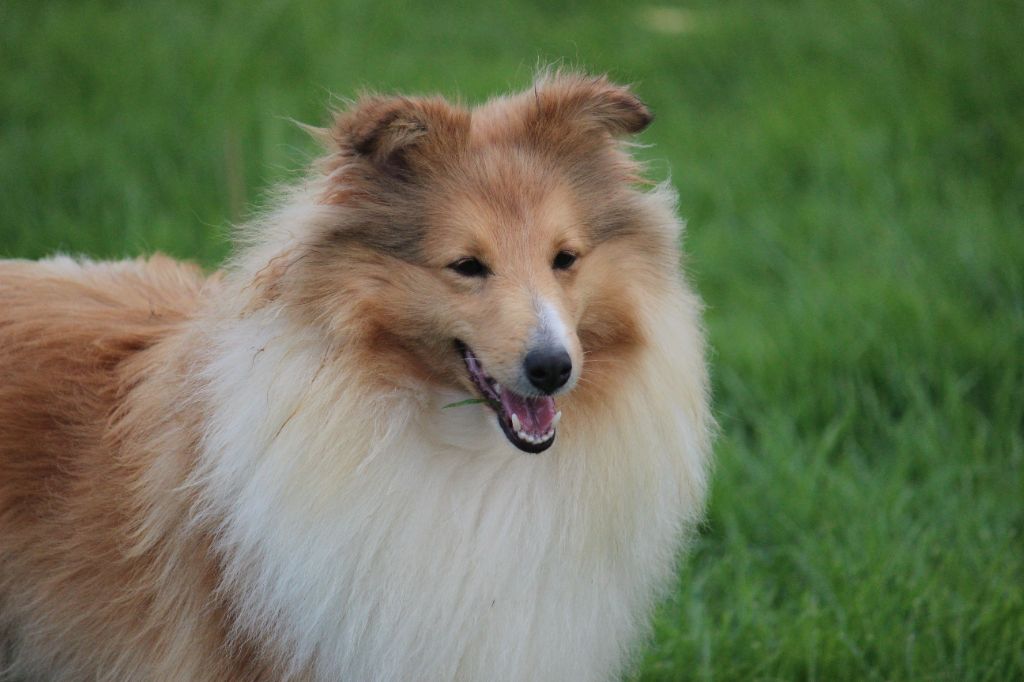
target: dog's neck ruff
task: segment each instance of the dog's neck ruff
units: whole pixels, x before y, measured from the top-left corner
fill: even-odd
[[[359,380],[359,369],[329,358],[320,339],[267,310],[211,331],[212,350],[205,368],[206,400],[212,412],[194,482],[202,493],[201,517],[218,523],[218,549],[224,560],[223,587],[239,604],[235,618],[238,635],[262,642],[282,661],[283,678],[311,671],[317,679],[511,679],[520,680],[607,679],[615,675],[646,624],[637,621],[671,576],[675,552],[700,515],[704,493],[707,421],[700,340],[690,307],[666,304],[649,355],[639,364],[634,383],[617,392],[621,399],[598,419],[561,425],[558,442],[545,454],[531,457],[515,450],[494,426],[494,416],[481,408],[441,410],[446,397],[403,392],[371,395]]]

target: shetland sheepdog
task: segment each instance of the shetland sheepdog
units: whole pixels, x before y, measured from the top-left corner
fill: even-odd
[[[318,130],[326,151],[305,176],[241,231],[234,257],[214,276],[162,256],[116,263],[67,258],[0,263],[0,678],[24,680],[611,680],[626,671],[678,557],[703,513],[711,426],[699,300],[680,275],[680,223],[671,187],[646,181],[627,139],[651,123],[650,111],[629,89],[597,76],[545,73],[529,89],[470,108],[438,97],[364,95]]]

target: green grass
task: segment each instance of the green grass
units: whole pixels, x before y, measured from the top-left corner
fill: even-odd
[[[247,1],[158,3],[0,2],[0,255],[36,257],[59,250],[113,258],[157,249],[213,266],[226,254],[228,229],[271,184],[293,176],[315,148],[287,119],[321,122],[332,93],[346,97],[361,87],[460,94],[472,101],[527,82],[536,63],[560,60],[635,81],[659,117],[643,138],[655,177],[671,173],[688,219],[689,268],[707,302],[717,411],[722,427],[708,522],[693,554],[681,565],[679,588],[658,613],[654,636],[635,675],[639,680],[876,679],[1004,680],[1024,678],[1024,47],[1021,2],[696,1],[675,7],[621,3],[523,2],[517,6],[440,2],[416,9],[393,3]]]

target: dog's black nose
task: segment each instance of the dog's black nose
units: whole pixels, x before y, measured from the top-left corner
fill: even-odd
[[[559,346],[531,350],[526,356],[524,362],[525,371],[530,382],[538,389],[547,394],[553,393],[565,384],[571,375],[572,367],[571,359],[567,351]]]

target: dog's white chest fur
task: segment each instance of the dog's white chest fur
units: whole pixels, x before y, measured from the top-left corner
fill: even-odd
[[[563,423],[554,448],[536,457],[517,452],[493,426],[493,416],[479,406],[440,410],[448,396],[367,395],[346,379],[344,366],[324,365],[321,343],[281,320],[259,315],[216,331],[206,375],[213,410],[196,479],[211,518],[219,519],[226,588],[239,605],[236,621],[245,634],[272,644],[292,662],[288,673],[310,672],[324,680],[601,680],[615,676],[645,628],[653,599],[671,576],[678,547],[699,516],[704,494],[707,421],[699,339],[686,306],[670,306],[663,337],[601,424]]]

